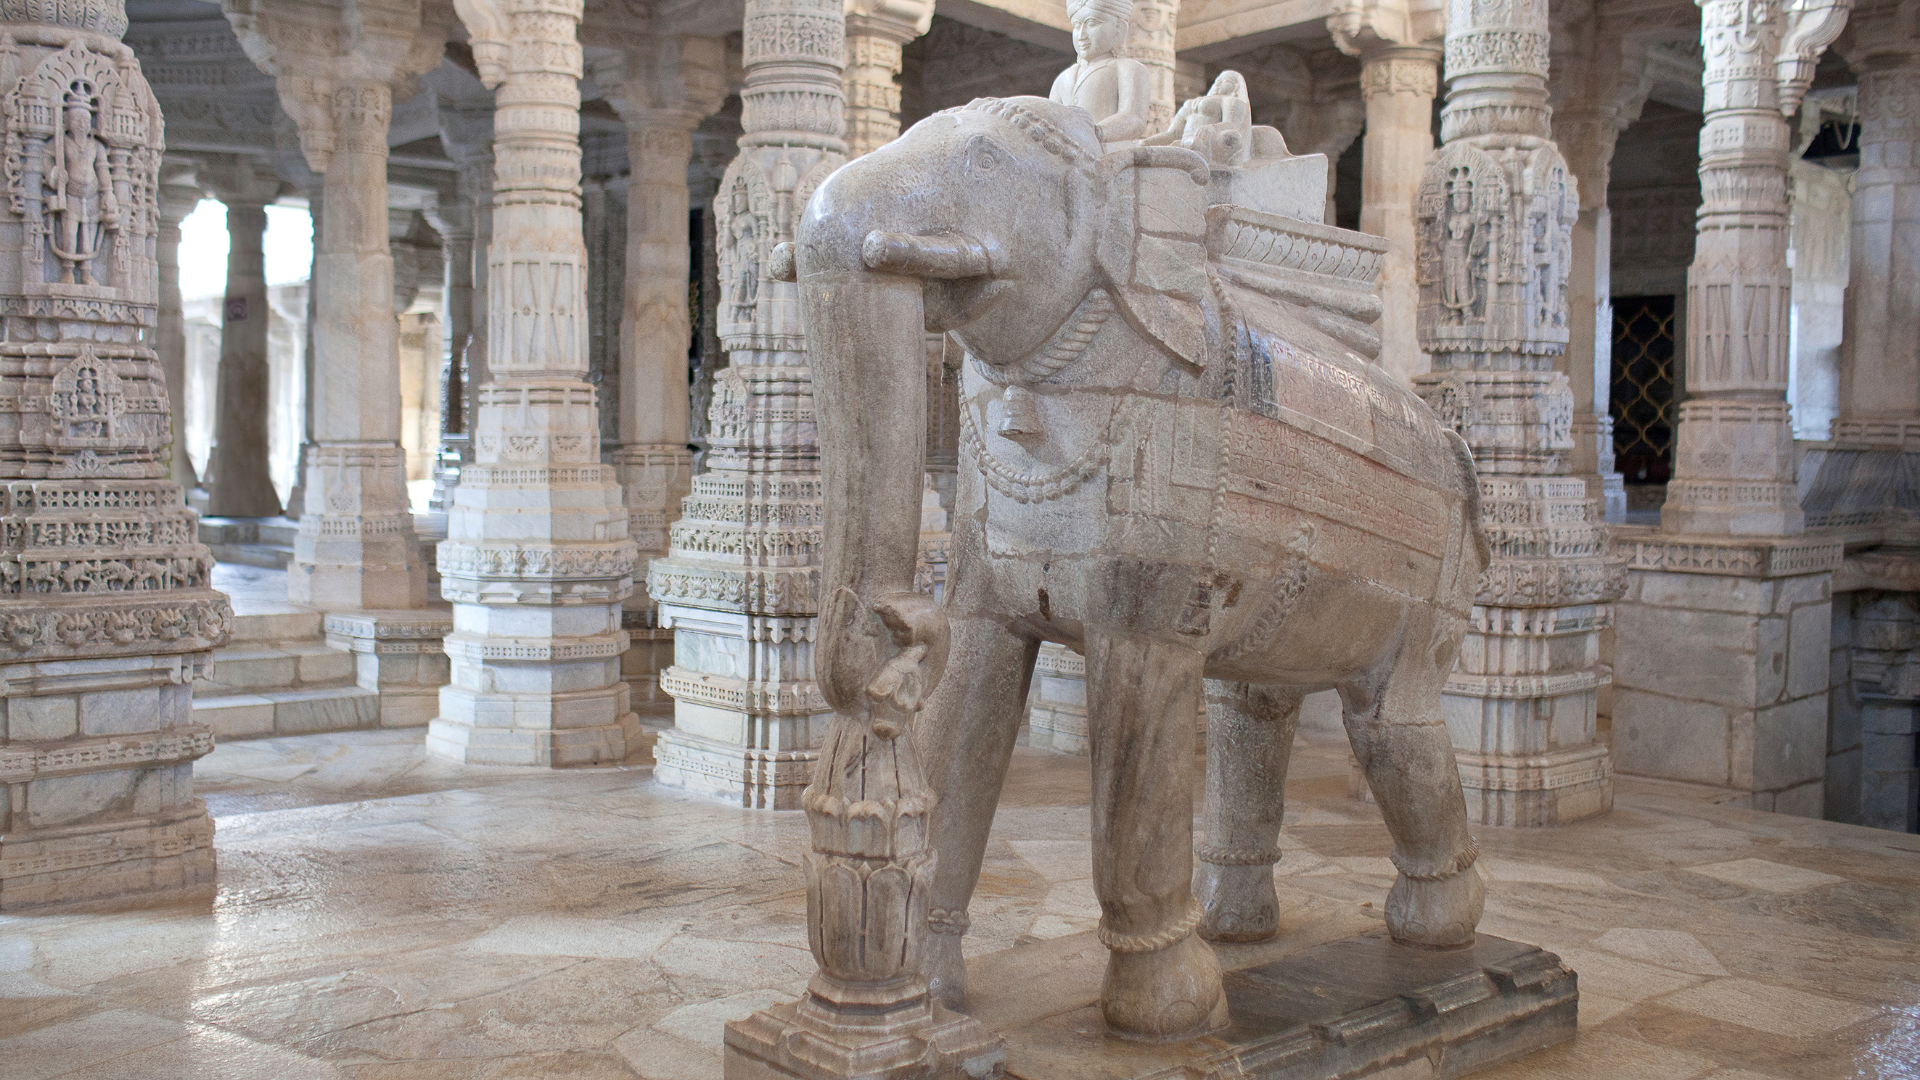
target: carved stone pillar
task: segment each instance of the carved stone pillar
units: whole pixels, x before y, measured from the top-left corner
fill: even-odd
[[[1443,703],[1472,817],[1489,825],[1559,825],[1612,807],[1611,760],[1597,730],[1596,697],[1608,678],[1598,651],[1624,583],[1622,564],[1611,552],[1599,494],[1571,473],[1573,399],[1566,374],[1555,369],[1568,343],[1567,281],[1578,202],[1574,181],[1550,134],[1545,81],[1549,39],[1546,0],[1519,0],[1504,6],[1449,0],[1445,40],[1448,99],[1442,114],[1444,145],[1427,165],[1418,193],[1419,344],[1432,355],[1433,372],[1414,379],[1416,391],[1469,443],[1480,475],[1482,518],[1493,551]]]
[[[1390,246],[1378,280],[1384,311],[1376,327],[1382,342],[1378,363],[1405,381],[1425,372],[1431,365],[1416,337],[1415,231],[1414,205],[1426,161],[1432,151],[1432,104],[1436,91],[1444,17],[1437,5],[1405,0],[1395,4],[1342,0],[1343,8],[1328,18],[1328,29],[1341,51],[1362,58],[1361,89],[1366,108],[1360,231],[1387,238]]]
[[[459,167],[456,190],[463,214],[469,225],[469,256],[464,264],[469,308],[464,342],[456,341],[455,348],[462,362],[461,431],[443,440],[440,467],[432,504],[435,510],[444,513],[462,467],[473,460],[472,427],[477,408],[479,388],[487,381],[488,297],[487,257],[492,235],[494,105],[491,93],[464,72],[444,67],[429,75],[438,102],[442,144]]]
[[[1591,13],[1577,23],[1555,29],[1553,134],[1579,190],[1579,216],[1573,227],[1568,285],[1569,344],[1562,365],[1574,394],[1572,471],[1595,487],[1610,524],[1625,522],[1626,500],[1623,479],[1615,466],[1610,398],[1612,367],[1611,248],[1612,224],[1608,206],[1610,167],[1618,134],[1638,117],[1651,87],[1643,52],[1625,58],[1626,38],[1618,26],[1604,25]]]
[[[811,667],[819,566],[821,480],[812,395],[795,285],[772,280],[766,263],[776,243],[792,239],[795,220],[818,184],[844,160],[843,78],[845,37],[843,0],[747,0],[745,20],[742,137],[714,203],[720,283],[717,329],[731,361],[715,378],[706,463],[670,532],[668,557],[652,562],[647,581],[664,625],[675,630],[676,664],[662,675],[662,686],[675,700],[675,726],[655,743],[656,780],[754,807],[796,810],[829,715]]]
[[[1700,174],[1703,198],[1688,286],[1685,401],[1679,405],[1674,474],[1660,518],[1663,531],[1689,534],[1791,536],[1804,530],[1787,404],[1790,275],[1785,256],[1788,232],[1786,177],[1791,133],[1786,119],[1798,106],[1819,55],[1845,24],[1847,1],[1817,0],[1791,11],[1741,0],[1698,0],[1702,10],[1705,104]]]
[[[1814,0],[1790,8],[1741,0],[1702,0],[1705,122],[1699,141],[1702,198],[1686,308],[1686,401],[1679,405],[1675,471],[1658,530],[1621,528],[1615,540],[1629,561],[1630,589],[1618,606],[1612,727],[1614,752],[1621,771],[1721,786],[1753,808],[1818,817],[1824,803],[1833,570],[1841,563],[1842,541],[1805,535],[1786,396],[1790,271],[1787,266],[1789,125],[1822,50],[1842,29],[1847,7]]]
[[[1920,2],[1882,0],[1856,13],[1846,55],[1858,74],[1860,167],[1854,175],[1845,332],[1842,348],[1842,414],[1833,427],[1833,439],[1863,446],[1920,451],[1920,43],[1913,28],[1920,23]]]
[[[473,206],[463,191],[460,197],[440,205],[435,225],[444,240],[446,265],[446,298],[448,354],[440,386],[441,408],[440,442],[433,469],[434,487],[428,508],[435,513],[444,513],[448,507],[451,489],[457,484],[469,443],[467,410],[468,354],[475,321]]]
[[[209,493],[206,514],[219,517],[273,517],[282,509],[270,477],[269,416],[268,302],[264,263],[265,205],[278,195],[280,183],[263,162],[243,158],[209,165],[201,170],[201,178],[226,207],[229,248],[213,436],[204,483]]]
[[[690,263],[688,170],[694,127],[719,107],[727,92],[724,42],[710,37],[667,37],[620,55],[595,74],[601,85],[618,88],[611,99],[627,123],[630,176],[627,191],[623,295],[618,324],[619,447],[612,456],[629,516],[629,535],[640,550],[636,576],[668,552],[668,531],[692,485],[692,454],[688,447],[688,350],[692,337],[688,281]],[[657,700],[660,673],[672,663],[673,632],[662,627],[655,604],[643,594],[630,601],[624,619],[633,643],[625,660],[625,673],[638,697]]]
[[[619,666],[629,640],[620,625],[620,605],[631,593],[635,553],[612,467],[600,463],[598,408],[587,374],[586,261],[580,199],[578,0],[476,0],[461,7],[483,83],[496,89],[493,237],[488,248],[489,309],[488,372],[472,422],[474,462],[464,468],[449,509],[448,538],[438,549],[443,596],[455,604],[454,630],[444,638],[453,681],[440,692],[440,715],[429,724],[428,752],[472,764],[559,765],[621,761],[638,746],[639,728]]]
[[[1148,117],[1148,131],[1153,134],[1166,130],[1176,110],[1181,87],[1175,52],[1180,0],[1133,0],[1127,55],[1145,65],[1152,79],[1152,97]]]
[[[195,540],[196,518],[168,476],[169,394],[158,358],[143,342],[156,326],[159,298],[156,241],[161,222],[150,194],[158,183],[163,145],[161,112],[131,50],[119,42],[128,22],[119,0],[13,7],[6,12],[3,119],[9,147],[8,200],[0,205],[0,474],[0,697],[5,726],[0,743],[0,912],[126,898],[157,902],[210,893],[214,878],[213,823],[192,789],[193,760],[213,749],[212,733],[191,715],[191,682],[211,670],[211,650],[227,641],[232,615],[227,599],[207,585],[213,559]]]
[[[181,223],[203,197],[197,184],[182,182],[187,177],[162,175],[156,196],[157,231],[156,240],[159,296],[155,343],[156,356],[167,382],[171,411],[171,424],[168,456],[170,479],[184,491],[198,485],[198,480],[186,449],[185,378],[186,343],[178,257]]]
[[[309,387],[315,415],[300,527],[288,572],[290,601],[330,610],[417,608],[425,601],[426,575],[405,486],[392,254],[389,246],[386,178],[388,129],[396,86],[409,97],[419,73],[438,65],[449,28],[444,11],[417,0],[382,9],[323,9],[293,0],[225,0],[226,15],[254,62],[276,76],[281,103],[299,128],[301,148],[310,168],[324,176],[315,252],[314,381]]]
[[[847,157],[862,156],[899,136],[901,90],[896,80],[901,71],[903,46],[929,30],[934,5],[928,0],[847,0],[845,8],[847,47],[844,81]]]

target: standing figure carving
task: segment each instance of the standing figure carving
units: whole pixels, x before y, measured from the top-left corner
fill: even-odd
[[[46,209],[53,222],[53,252],[60,266],[60,280],[65,283],[97,284],[91,267],[100,253],[103,238],[119,229],[119,212],[109,167],[108,149],[97,133],[99,101],[95,86],[83,79],[74,80],[64,98],[64,129],[60,136],[48,141],[46,150],[51,156],[44,181],[48,189]]]
[[[1454,314],[1454,321],[1463,322],[1473,318],[1474,298],[1476,290],[1474,260],[1479,250],[1479,219],[1474,212],[1472,180],[1469,171],[1459,170],[1449,179],[1446,215],[1443,228],[1444,242],[1442,260],[1443,306]]]

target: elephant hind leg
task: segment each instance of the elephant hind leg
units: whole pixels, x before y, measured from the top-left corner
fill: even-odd
[[[1192,785],[1196,714],[1202,687],[1202,656],[1197,650],[1148,638],[1089,629],[1086,638],[1087,683],[1091,758],[1094,883],[1103,914],[1098,934],[1111,951],[1102,994],[1102,1010],[1111,1031],[1126,1038],[1165,1042],[1198,1035],[1226,1018],[1220,968],[1211,948],[1194,933],[1202,911],[1190,892],[1192,856]]]
[[[1471,944],[1483,908],[1484,886],[1473,866],[1478,851],[1468,830],[1466,807],[1450,738],[1438,705],[1461,629],[1455,617],[1421,607],[1411,612],[1391,666],[1370,679],[1340,687],[1350,742],[1394,841],[1392,860],[1400,872],[1385,905],[1386,922],[1396,942],[1443,949]]]
[[[1210,942],[1251,942],[1271,938],[1278,930],[1278,903],[1273,881],[1273,865],[1279,859],[1278,836],[1283,817],[1285,780],[1303,694],[1296,688],[1208,680],[1208,739],[1203,841],[1195,848],[1200,864],[1195,878],[1204,913],[1199,933]]]

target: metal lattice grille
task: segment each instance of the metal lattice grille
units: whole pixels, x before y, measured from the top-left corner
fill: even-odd
[[[1675,299],[1672,295],[1613,298],[1612,376],[1610,409],[1614,424],[1616,465],[1626,483],[1666,483],[1671,472],[1674,441],[1674,413]]]

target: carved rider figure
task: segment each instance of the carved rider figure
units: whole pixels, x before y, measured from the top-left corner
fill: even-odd
[[[1130,148],[1146,135],[1152,94],[1151,76],[1144,64],[1125,56],[1132,11],[1130,0],[1068,0],[1077,62],[1057,76],[1049,97],[1056,103],[1078,106],[1093,115],[1104,151]]]
[[[64,131],[49,143],[50,166],[45,173],[49,193],[45,204],[53,220],[53,250],[61,265],[61,283],[97,284],[90,265],[100,254],[104,233],[119,229],[119,212],[110,174],[108,149],[97,133],[97,98],[91,83],[77,79],[64,97]]]
[[[1463,170],[1457,170],[1449,179],[1449,203],[1445,224],[1446,235],[1442,251],[1442,301],[1445,307],[1457,313],[1461,322],[1471,319],[1474,300],[1473,262],[1478,241],[1476,216],[1473,209],[1472,178]]]
[[[1216,165],[1233,166],[1244,164],[1250,158],[1252,138],[1252,116],[1245,80],[1237,71],[1221,72],[1206,95],[1186,101],[1175,114],[1167,131],[1145,138],[1142,145],[1177,145],[1196,151]]]

